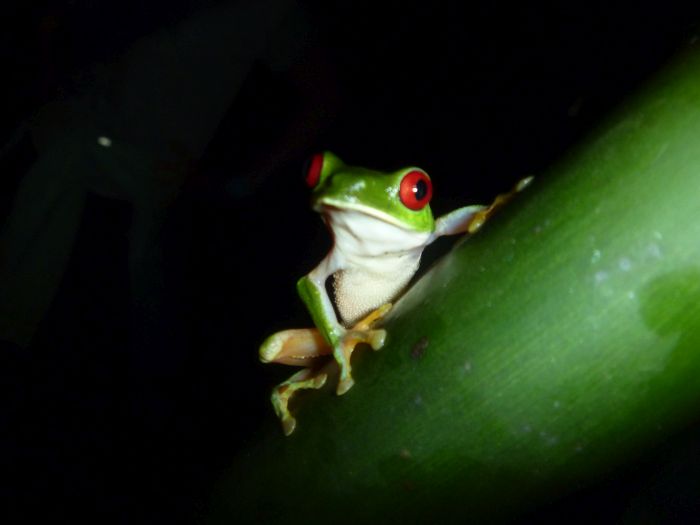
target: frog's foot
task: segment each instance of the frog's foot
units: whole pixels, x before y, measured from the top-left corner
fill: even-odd
[[[479,230],[488,219],[500,208],[506,204],[518,193],[524,190],[532,181],[534,177],[528,176],[519,181],[510,192],[497,195],[492,204],[486,208],[475,213],[470,220],[467,230],[468,234],[472,234]]]
[[[351,372],[351,356],[356,346],[361,343],[366,343],[370,345],[374,351],[381,349],[384,344],[386,337],[386,331],[382,329],[372,329],[372,325],[381,319],[388,313],[392,306],[391,304],[386,304],[373,311],[364,318],[359,321],[345,332],[338,345],[333,352],[334,356],[340,367],[340,376],[336,392],[338,396],[346,393],[354,384]]]
[[[288,436],[293,432],[296,426],[296,421],[289,411],[288,406],[290,399],[296,391],[304,389],[316,389],[320,388],[325,384],[328,375],[326,371],[326,367],[319,369],[306,368],[296,373],[287,380],[274,388],[271,396],[271,400],[275,411],[281,422],[284,434]]]
[[[260,360],[265,363],[272,362],[289,365],[310,367],[316,362],[315,358],[331,354],[331,348],[317,329],[289,329],[271,335],[262,344],[259,351]]]

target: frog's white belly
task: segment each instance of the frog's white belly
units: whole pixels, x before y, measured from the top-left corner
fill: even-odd
[[[430,232],[417,232],[405,229],[358,211],[333,209],[331,213],[325,214],[325,218],[334,235],[334,246],[330,255],[339,270],[334,273],[335,304],[345,326],[351,325],[378,307],[395,299],[411,279],[418,267],[423,249],[430,241]]]

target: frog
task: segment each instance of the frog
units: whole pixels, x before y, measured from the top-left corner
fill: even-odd
[[[387,330],[378,326],[391,310],[393,302],[403,293],[418,270],[423,250],[441,236],[476,233],[493,212],[529,183],[524,179],[509,193],[499,195],[490,206],[477,204],[461,207],[435,219],[429,206],[433,193],[432,180],[425,170],[411,166],[388,172],[347,165],[331,151],[317,153],[310,158],[304,171],[305,181],[311,192],[311,207],[321,215],[333,238],[332,247],[320,263],[297,282],[297,292],[312,318],[314,328],[288,329],[269,335],[259,348],[260,361],[303,367],[299,371],[273,389],[270,399],[285,435],[290,436],[296,428],[296,419],[289,410],[290,399],[297,391],[323,388],[334,365],[339,369],[336,394],[345,395],[354,385],[351,363],[353,352],[363,342],[376,351],[385,345]],[[327,284],[331,278],[333,291],[330,295]]]

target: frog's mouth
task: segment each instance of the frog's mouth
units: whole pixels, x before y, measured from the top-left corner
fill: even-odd
[[[341,201],[337,201],[333,199],[325,199],[314,204],[314,210],[320,213],[324,216],[324,220],[328,221],[326,217],[334,214],[338,214],[347,211],[357,212],[364,215],[392,225],[407,231],[412,231],[406,225],[391,215],[371,207],[363,205],[359,203],[352,203]]]

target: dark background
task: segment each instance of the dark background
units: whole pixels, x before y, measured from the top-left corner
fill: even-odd
[[[24,350],[3,342],[0,373],[5,391],[1,418],[3,494],[14,523],[38,517],[81,523],[187,523],[204,508],[211,484],[263,418],[271,417],[268,389],[290,373],[282,367],[264,367],[257,362],[257,346],[272,330],[310,323],[293,285],[321,259],[330,244],[319,219],[309,209],[300,171],[304,158],[315,150],[330,149],[352,164],[389,169],[411,164],[425,168],[435,180],[434,213],[439,214],[470,202],[486,202],[525,175],[542,172],[595,127],[611,110],[694,36],[695,11],[681,4],[644,2],[627,5],[576,1],[557,5],[509,5],[490,2],[365,0],[336,2],[304,1],[314,31],[309,45],[324,55],[338,104],[331,118],[310,146],[302,148],[246,195],[226,193],[225,184],[261,156],[295,108],[297,93],[283,78],[256,67],[170,214],[162,235],[165,257],[162,270],[168,306],[154,322],[161,337],[155,343],[169,373],[147,385],[134,383],[127,356],[135,328],[128,289],[127,238],[131,209],[127,203],[91,194],[62,286],[31,348]],[[134,40],[214,2],[179,1],[157,2],[75,0],[58,2],[5,3],[2,23],[3,111],[0,134],[4,142],[18,124],[42,104],[73,89],[82,71],[120,55]],[[555,519],[613,522],[638,518],[640,506],[651,505],[666,522],[686,518],[699,504],[692,487],[700,478],[692,462],[694,429],[659,448],[643,459],[524,517],[523,521]],[[36,154],[29,141],[23,141],[1,160],[0,221],[8,212],[14,190]]]

